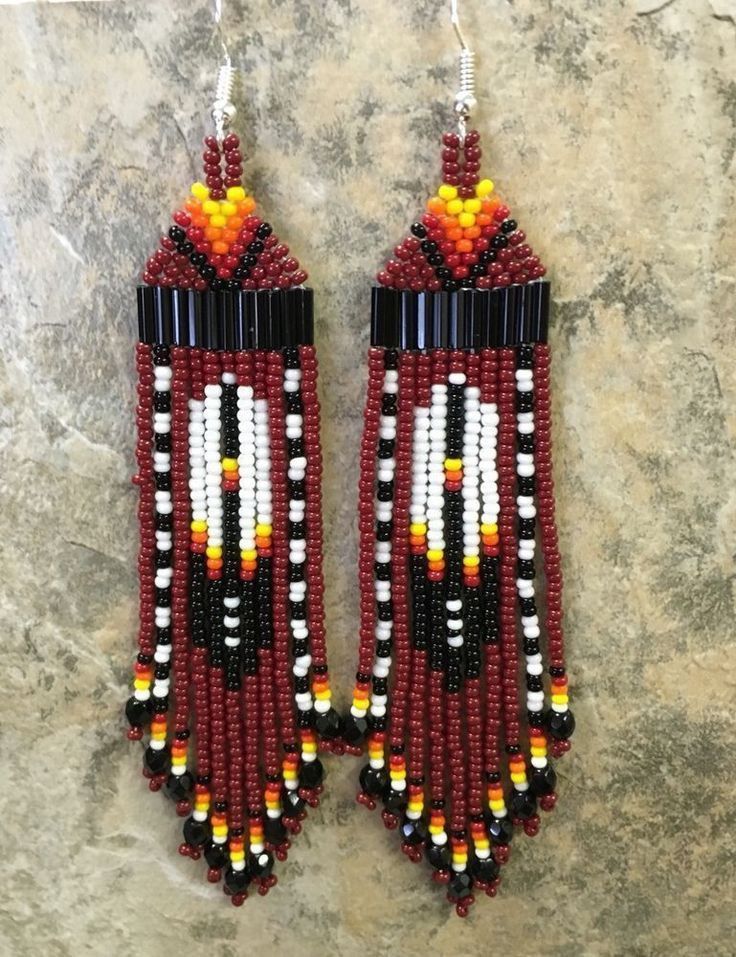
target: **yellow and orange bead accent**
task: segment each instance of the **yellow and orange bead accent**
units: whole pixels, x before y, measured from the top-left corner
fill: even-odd
[[[215,843],[222,844],[226,843],[228,833],[227,820],[225,816],[217,812],[213,812],[211,816],[211,824],[213,837],[219,839]]]
[[[505,816],[506,810],[506,806],[504,796],[504,792],[502,786],[498,784],[491,784],[488,788],[487,794],[488,798],[488,804],[489,808],[495,817],[501,817]]]
[[[277,782],[269,782],[266,786],[264,794],[264,800],[267,811],[281,811],[281,785]]]
[[[509,767],[511,780],[515,787],[520,790],[526,790],[528,783],[526,767],[526,761],[522,755],[513,755],[509,761]]]
[[[453,870],[460,871],[466,868],[468,860],[468,845],[466,840],[453,838],[452,837],[451,842],[452,862]]]
[[[547,739],[545,734],[537,732],[535,729],[530,735],[530,749],[532,758],[541,759],[547,759]]]
[[[151,741],[162,742],[166,742],[167,732],[167,719],[166,714],[156,713],[151,723]]]
[[[251,850],[259,850],[263,848],[265,842],[263,825],[260,819],[251,819],[249,823],[249,843]]]
[[[566,710],[569,701],[568,688],[568,680],[566,676],[563,677],[556,677],[552,679],[551,688],[551,701],[553,705],[557,705],[560,710]]]

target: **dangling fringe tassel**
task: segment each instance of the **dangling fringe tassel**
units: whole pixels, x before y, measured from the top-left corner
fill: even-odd
[[[275,884],[274,859],[286,860],[290,836],[299,833],[308,806],[317,807],[324,774],[318,747],[341,751],[342,722],[332,706],[325,649],[321,511],[321,458],[316,356],[312,342],[311,294],[298,287],[307,277],[266,223],[253,215],[254,203],[229,173],[221,189],[194,184],[191,197],[148,264],[139,294],[138,396],[136,450],[140,532],[139,571],[140,621],[134,692],[126,707],[130,739],[140,740],[151,721],[143,768],[153,791],[163,788],[185,820],[180,853],[194,860],[205,857],[209,882],[221,881],[233,904],[242,905],[252,885],[263,895]],[[238,166],[237,138],[230,134],[222,146],[228,169]],[[208,137],[205,164],[220,163],[220,145]],[[219,225],[209,221],[214,216],[227,219],[229,240]],[[217,246],[232,245],[229,258]]]
[[[425,855],[459,915],[465,917],[477,891],[495,897],[516,825],[531,837],[540,829],[537,810],[554,808],[556,777],[547,754],[562,755],[573,729],[562,650],[560,559],[555,528],[550,437],[549,354],[546,339],[548,298],[543,269],[505,206],[488,197],[494,186],[471,173],[478,188],[464,183],[460,192],[447,182],[378,278],[384,288],[375,290],[364,433],[361,447],[359,512],[361,621],[359,660],[352,706],[345,723],[348,750],[357,754],[365,736],[370,760],[360,773],[359,802],[372,809],[381,801],[385,826],[400,829],[402,851],[415,862]],[[546,695],[534,565],[537,508],[547,588],[545,628],[551,686]],[[525,667],[526,707],[519,701],[518,613]],[[473,130],[466,138],[466,159],[479,166],[478,136]],[[445,137],[454,154],[458,137]]]

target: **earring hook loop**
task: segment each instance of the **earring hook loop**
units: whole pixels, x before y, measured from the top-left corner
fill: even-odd
[[[453,28],[461,48],[459,58],[460,86],[454,101],[454,109],[458,117],[458,127],[460,133],[464,138],[471,113],[477,105],[477,100],[475,94],[475,54],[469,47],[462,30],[459,17],[458,0],[451,0],[450,7],[450,17]]]
[[[236,114],[236,109],[232,101],[235,69],[232,64],[222,25],[223,7],[223,0],[214,0],[213,18],[216,33],[222,48],[222,60],[218,70],[216,88],[211,113],[217,139],[222,141]]]

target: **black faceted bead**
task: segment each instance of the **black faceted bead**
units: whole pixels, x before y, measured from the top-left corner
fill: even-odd
[[[557,780],[556,772],[550,764],[546,768],[540,769],[533,769],[531,779],[530,786],[533,793],[538,797],[550,794],[555,791]]]
[[[187,844],[196,847],[201,847],[205,845],[211,836],[210,828],[207,822],[196,821],[193,817],[189,817],[184,824],[183,833],[184,839]]]
[[[193,777],[188,771],[181,775],[170,774],[165,785],[165,789],[168,797],[177,802],[187,799],[192,790],[194,783]]]
[[[519,791],[514,789],[509,803],[509,807],[512,817],[527,819],[536,813],[536,797],[530,790],[524,791]]]
[[[243,893],[248,887],[251,882],[252,878],[247,868],[238,871],[234,870],[232,866],[228,866],[225,873],[224,884],[227,891],[231,894]]]
[[[354,745],[362,744],[368,729],[368,721],[366,717],[359,718],[349,713],[344,719],[343,724],[343,737],[347,744]]]
[[[267,842],[274,846],[279,846],[286,839],[287,831],[280,817],[276,818],[266,817],[264,825],[264,835]]]
[[[435,870],[449,870],[451,862],[451,852],[448,845],[440,846],[430,842],[426,845],[426,856],[429,863]]]
[[[304,811],[306,804],[304,800],[300,797],[297,790],[292,790],[284,789],[282,792],[282,813],[283,817],[290,818],[296,817]]]
[[[380,797],[386,788],[388,781],[388,774],[385,768],[373,768],[369,765],[365,765],[360,773],[359,780],[362,791],[373,797]]]
[[[448,891],[453,900],[460,900],[469,896],[472,892],[473,883],[472,878],[468,872],[458,872],[453,874],[448,887]]]
[[[314,761],[303,763],[299,775],[299,781],[300,785],[309,789],[313,789],[319,786],[322,782],[324,778],[324,768],[318,757]]]
[[[258,854],[250,854],[248,860],[248,870],[252,878],[257,878],[261,879],[266,878],[271,874],[274,864],[273,856],[267,851],[263,851]]]
[[[210,841],[207,846],[204,852],[205,860],[210,868],[221,869],[227,863],[228,859],[227,849],[225,844],[220,844]]]
[[[125,713],[128,721],[132,727],[142,727],[150,720],[150,701],[141,701],[132,696],[126,704]]]
[[[546,715],[545,722],[550,734],[557,740],[568,740],[572,735],[575,728],[575,720],[573,714],[570,710],[561,713],[551,710]]]
[[[396,791],[389,784],[384,791],[383,800],[385,809],[393,813],[398,813],[403,811],[406,807],[408,799],[405,791]]]
[[[336,710],[332,707],[325,713],[318,713],[315,720],[315,729],[320,736],[326,739],[333,739],[338,737],[342,734],[343,726],[342,719]]]
[[[413,846],[424,844],[427,839],[429,831],[426,822],[421,818],[414,820],[405,817],[401,825],[401,836],[404,842]]]
[[[163,773],[168,769],[169,763],[169,755],[167,749],[155,750],[148,746],[144,754],[144,764],[147,770],[153,775],[158,775]]]
[[[490,840],[496,845],[504,846],[510,843],[513,838],[513,826],[512,822],[508,817],[498,818],[488,815],[486,822]]]
[[[468,869],[473,878],[484,883],[490,883],[498,877],[500,867],[492,857],[485,859],[480,859],[476,857],[472,857],[469,862]]]

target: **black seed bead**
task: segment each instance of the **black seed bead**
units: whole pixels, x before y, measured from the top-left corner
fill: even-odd
[[[411,233],[418,238],[423,239],[427,236],[427,230],[425,226],[420,222],[416,222],[412,224],[410,229]]]
[[[449,292],[456,292],[459,287],[459,283],[453,280],[449,279],[444,281],[442,287],[444,291]]]
[[[186,232],[180,226],[176,225],[171,225],[168,231],[168,235],[174,243],[180,243],[186,240]]]
[[[435,267],[441,267],[444,262],[444,257],[439,253],[435,252],[427,256],[427,261],[430,266]]]
[[[433,240],[425,239],[421,244],[421,249],[426,255],[430,255],[436,253],[438,249],[437,243]]]
[[[437,278],[443,281],[452,280],[452,270],[447,267],[443,266],[436,269],[435,274]]]
[[[517,229],[517,222],[512,219],[508,219],[503,221],[501,225],[501,231],[505,234],[509,234],[513,232]]]
[[[491,247],[497,250],[505,248],[509,245],[509,241],[506,235],[500,234],[492,238],[491,242]]]
[[[256,229],[256,235],[259,239],[263,240],[267,238],[273,231],[271,226],[268,222],[264,222]]]

